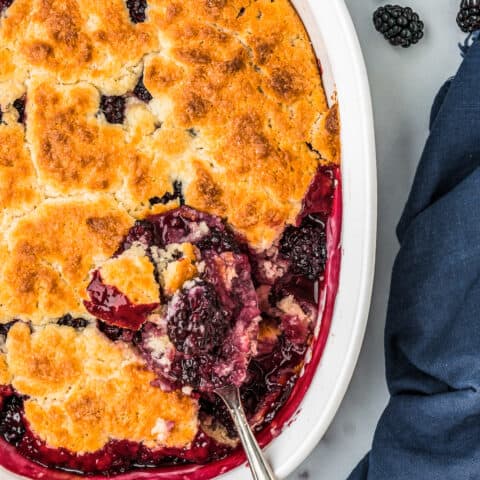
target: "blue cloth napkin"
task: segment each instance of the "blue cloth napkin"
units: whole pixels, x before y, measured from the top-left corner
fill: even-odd
[[[431,115],[430,135],[420,162],[412,190],[397,231],[401,247],[394,266],[385,337],[387,383],[391,394],[391,399],[377,427],[371,451],[351,475],[349,480],[473,480],[480,479],[480,73],[480,41],[476,41],[470,49],[456,77],[445,84],[436,98]]]

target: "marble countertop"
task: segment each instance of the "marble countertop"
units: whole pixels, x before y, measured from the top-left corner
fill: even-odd
[[[454,22],[460,0],[398,0],[401,5],[410,6],[419,12],[426,25],[426,34],[421,43],[406,50],[392,47],[374,30],[371,18],[376,7],[392,2],[374,0],[345,0],[353,18],[364,53],[370,80],[375,118],[379,188],[378,245],[375,283],[368,328],[359,362],[347,394],[335,419],[324,438],[311,455],[288,480],[312,479],[345,480],[353,468],[369,449],[377,421],[388,400],[384,371],[383,334],[391,271],[398,246],[395,235],[395,228],[407,196],[428,132],[428,120],[432,101],[438,89],[447,78],[455,73],[461,61],[458,43],[466,39]]]

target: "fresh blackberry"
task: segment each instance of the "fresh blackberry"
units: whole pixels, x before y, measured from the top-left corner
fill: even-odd
[[[466,33],[470,33],[480,29],[480,0],[462,0],[459,12],[457,16],[457,23],[461,30]]]
[[[112,124],[121,124],[124,122],[125,108],[126,101],[124,96],[110,96],[102,95],[100,103],[100,109],[104,114],[107,121]]]
[[[373,20],[375,27],[378,32],[383,34],[384,38],[390,42],[393,46],[401,46],[405,48],[417,43],[424,36],[424,24],[420,19],[419,15],[410,8],[396,5],[386,5],[377,9],[373,16]]]
[[[144,84],[143,76],[142,76],[135,87],[133,92],[136,97],[142,101],[146,103],[149,103],[153,98],[153,97]]]
[[[127,8],[128,8],[131,20],[134,23],[140,23],[145,22],[146,18],[147,0],[127,0],[126,3]]]
[[[318,279],[324,271],[327,257],[325,224],[317,217],[310,215],[304,219],[299,227],[290,226],[286,229],[280,242],[280,254],[290,261],[290,271],[295,275],[302,275],[313,281]]]

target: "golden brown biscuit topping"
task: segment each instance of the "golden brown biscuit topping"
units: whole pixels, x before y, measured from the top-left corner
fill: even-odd
[[[53,325],[38,328],[32,333],[28,325],[18,322],[11,328],[6,345],[7,353],[8,373],[5,373],[0,358],[0,371],[2,377],[11,376],[12,384],[18,393],[29,396],[25,406],[25,414],[33,431],[53,447],[60,447],[83,453],[99,450],[111,439],[142,442],[154,449],[163,446],[174,447],[184,447],[194,439],[197,431],[197,402],[177,392],[166,393],[151,385],[155,377],[129,349],[111,342],[93,327],[77,333],[73,328]]]

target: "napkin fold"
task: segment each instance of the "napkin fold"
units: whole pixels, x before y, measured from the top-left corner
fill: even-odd
[[[480,69],[480,41],[476,41],[469,50],[457,75],[440,90],[432,108],[430,135],[420,162],[409,198],[397,230],[401,248],[394,265],[385,335],[386,367],[387,381],[391,397],[376,430],[371,451],[350,476],[350,480],[434,480],[480,480]]]

